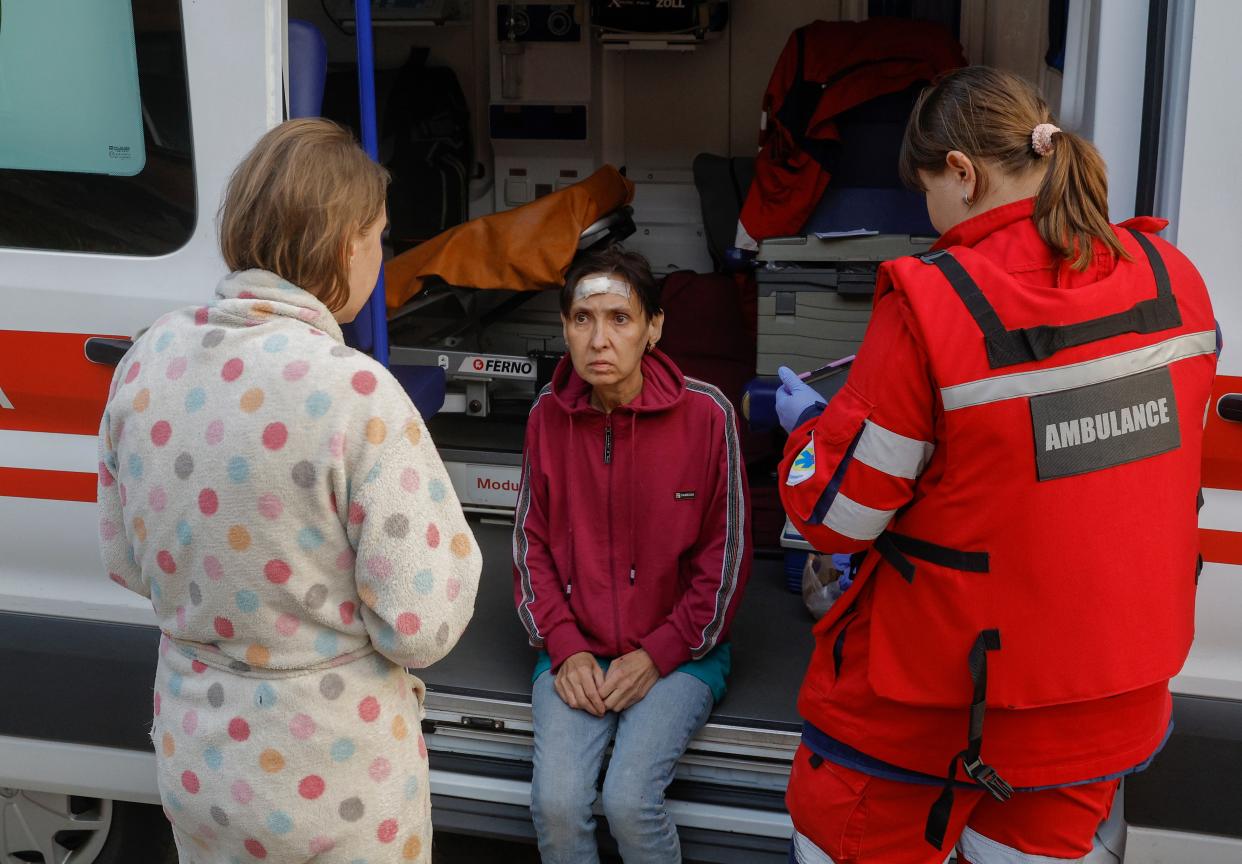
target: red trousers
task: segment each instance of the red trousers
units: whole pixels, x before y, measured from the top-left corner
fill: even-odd
[[[1007,802],[998,802],[983,790],[957,789],[942,850],[935,849],[923,837],[929,811],[942,787],[901,782],[875,777],[826,761],[813,768],[809,751],[803,744],[795,757],[786,802],[804,849],[807,839],[834,864],[941,864],[956,843],[959,864],[1049,864],[1049,860],[1075,861],[1091,851],[1097,828],[1108,815],[1120,781],[1116,780],[1016,794]],[[818,864],[825,859],[803,856],[805,864]]]

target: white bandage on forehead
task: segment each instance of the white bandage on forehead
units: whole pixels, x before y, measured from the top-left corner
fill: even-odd
[[[575,286],[574,293],[574,301],[581,301],[596,295],[608,293],[614,294],[628,301],[631,295],[630,285],[624,280],[609,275],[599,274],[594,274],[579,280]]]

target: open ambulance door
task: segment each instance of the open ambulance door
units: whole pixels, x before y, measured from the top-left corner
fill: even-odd
[[[1236,154],[1242,135],[1242,117],[1233,106],[1242,87],[1242,60],[1237,52],[1236,34],[1242,31],[1242,6],[1219,0],[1184,2],[1153,0],[1148,4],[1071,2],[1071,32],[1075,12],[1102,22],[1091,50],[1103,87],[1095,90],[1095,109],[1082,114],[1110,167],[1110,194],[1114,216],[1149,213],[1172,220],[1163,235],[1195,261],[1208,286],[1225,344],[1206,417],[1200,522],[1203,569],[1199,576],[1195,642],[1181,674],[1170,684],[1174,694],[1174,732],[1152,768],[1127,780],[1124,787],[1127,830],[1126,864],[1182,861],[1211,864],[1242,860],[1242,684],[1242,435],[1242,295],[1237,291],[1238,243],[1235,235],[1242,199],[1242,178]],[[1134,12],[1139,5],[1149,6],[1147,17]],[[1071,76],[1066,76],[1066,95],[1071,97]]]

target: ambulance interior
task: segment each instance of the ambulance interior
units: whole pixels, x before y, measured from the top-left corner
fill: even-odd
[[[1056,113],[1060,104],[1070,2],[1063,0],[817,0],[501,3],[496,0],[388,0],[373,4],[381,158],[393,172],[388,253],[394,261],[455,224],[532,205],[611,164],[633,183],[633,202],[600,215],[580,245],[616,239],[646,255],[665,284],[665,347],[686,373],[716,383],[740,409],[746,384],[785,365],[806,371],[853,354],[863,337],[878,261],[923,250],[935,240],[919,195],[898,187],[895,161],[906,116],[922,82],[879,91],[842,122],[836,174],[806,220],[748,254],[736,252],[738,217],[755,171],[765,88],[794,30],[817,20],[832,22],[888,17],[929,21],[960,46],[964,61],[1006,67],[1035,82]],[[564,348],[555,286],[495,285],[468,289],[431,278],[417,291],[395,297],[389,261],[389,330],[392,364],[445,368],[447,396],[429,425],[447,464],[507,467],[516,482],[526,413]],[[773,474],[783,440],[770,415],[744,434],[754,511],[755,567],[733,629],[734,669],[729,692],[685,762],[670,798],[726,787],[728,774],[713,773],[694,759],[695,749],[740,752],[730,735],[745,729],[752,753],[789,760],[800,726],[794,701],[812,644],[811,623],[800,593],[802,559],[779,548],[783,523]],[[433,695],[480,717],[507,718],[497,729],[529,728],[529,677],[533,659],[514,613],[510,572],[511,512],[453,474],[463,504],[484,516],[477,527],[486,565],[475,621],[456,651],[425,676]],[[353,0],[288,0],[289,17],[310,23],[325,41],[328,65],[322,113],[357,127]],[[746,790],[754,806],[781,811],[784,775],[776,763]],[[477,358],[516,358],[529,364],[473,372]],[[451,722],[440,723],[438,737],[454,734]]]
[[[928,21],[962,45],[963,60],[1012,68],[1037,84],[1056,112],[1060,94],[1064,48],[1068,0],[1021,3],[1004,0],[788,0],[760,3],[677,0],[654,2],[501,3],[496,0],[384,0],[373,5],[380,158],[391,170],[389,253],[398,256],[463,221],[514,209],[578,183],[605,166],[615,166],[634,186],[632,203],[605,213],[581,246],[618,239],[649,258],[656,275],[724,273],[752,175],[768,78],[795,29],[815,21],[846,21],[887,16]],[[746,360],[751,374],[771,376],[780,364],[806,370],[852,353],[861,338],[870,302],[870,273],[878,259],[922,250],[934,239],[919,195],[901,188],[893,165],[906,115],[921,82],[887,93],[879,82],[876,96],[840,120],[841,141],[826,192],[804,223],[765,244],[752,265],[756,285],[738,288],[742,299],[751,346],[718,344],[715,357]],[[439,354],[534,359],[531,379],[492,377],[484,400],[466,392],[457,362],[448,369],[448,397],[432,424],[442,447],[517,452],[529,402],[564,348],[553,281],[457,288],[436,277],[394,286],[390,265],[388,291],[393,365],[436,364]],[[352,1],[289,0],[289,19],[309,22],[326,41],[328,66],[322,114],[358,127]],[[687,315],[668,314],[666,327],[677,335],[715,298],[696,287]],[[816,279],[806,271],[850,262],[842,279]],[[878,231],[879,237],[816,238],[816,232]],[[475,256],[530,253],[516,244],[505,251],[475,246]],[[877,43],[869,56],[884,58],[886,46]]]

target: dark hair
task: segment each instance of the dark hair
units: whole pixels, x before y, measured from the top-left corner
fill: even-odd
[[[574,260],[567,274],[560,295],[560,308],[562,315],[568,316],[573,300],[575,287],[582,278],[593,275],[615,275],[625,280],[638,295],[641,307],[649,319],[662,312],[660,287],[651,271],[649,262],[641,253],[624,249],[620,244],[612,244],[603,249],[585,252]]]
[[[1108,222],[1107,169],[1099,152],[1091,143],[1071,132],[1059,131],[1052,135],[1052,153],[1042,157],[1033,150],[1032,133],[1039,123],[1056,123],[1044,100],[1026,80],[1012,73],[985,66],[972,66],[950,72],[920,95],[907,124],[898,165],[903,181],[913,189],[924,191],[918,172],[938,173],[944,169],[947,154],[957,149],[973,160],[978,175],[976,196],[987,189],[986,160],[996,164],[1006,174],[1017,174],[1047,158],[1047,170],[1036,200],[1034,219],[1042,240],[1072,261],[1073,269],[1083,271],[1091,263],[1095,239],[1121,258],[1130,258]]]

